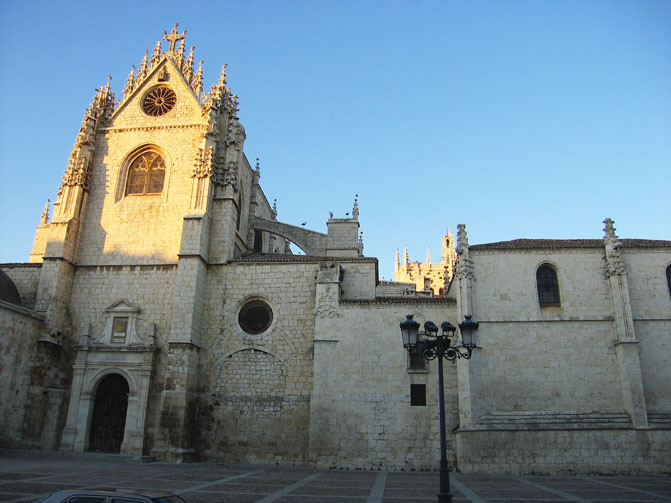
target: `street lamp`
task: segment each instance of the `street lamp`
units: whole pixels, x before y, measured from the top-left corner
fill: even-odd
[[[404,346],[414,357],[421,357],[427,360],[438,359],[439,401],[440,429],[440,491],[437,496],[439,503],[452,503],[452,496],[450,492],[449,473],[446,454],[445,413],[443,372],[443,358],[454,363],[459,358],[470,359],[477,342],[477,331],[480,324],[471,320],[471,315],[466,315],[464,321],[458,325],[462,339],[462,346],[451,347],[450,338],[455,336],[456,327],[447,321],[441,323],[441,335],[437,325],[431,321],[425,321],[424,326],[424,333],[419,332],[419,323],[413,319],[413,315],[406,315],[406,320],[400,323],[401,334]],[[420,335],[426,338],[420,339]]]

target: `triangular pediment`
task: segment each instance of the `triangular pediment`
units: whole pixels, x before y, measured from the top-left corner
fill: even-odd
[[[115,302],[109,306],[104,309],[104,312],[109,313],[109,312],[122,313],[139,313],[141,309],[134,304],[127,300],[123,299],[120,299]]]

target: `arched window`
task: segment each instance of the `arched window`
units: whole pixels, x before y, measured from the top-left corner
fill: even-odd
[[[155,149],[143,149],[129,163],[125,194],[156,194],[162,192],[165,175],[166,166],[163,157]]]
[[[538,296],[540,306],[556,306],[560,305],[559,287],[558,285],[557,272],[553,267],[547,264],[543,264],[538,269],[536,275],[537,282]]]
[[[667,285],[669,290],[669,294],[671,297],[671,265],[668,265],[666,269],[666,273]]]

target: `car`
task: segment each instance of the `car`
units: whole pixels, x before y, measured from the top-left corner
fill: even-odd
[[[48,496],[37,501],[36,503],[187,503],[184,499],[177,495],[163,491],[155,490],[118,489],[104,490],[92,490],[83,489],[79,490],[67,490],[55,492]]]

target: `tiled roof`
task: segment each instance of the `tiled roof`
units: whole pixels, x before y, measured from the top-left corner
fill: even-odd
[[[568,249],[591,248],[604,248],[604,239],[516,239],[516,240],[488,243],[470,246],[469,250],[513,250],[536,249]],[[627,239],[618,239],[622,244],[624,248],[671,248],[671,241],[667,240]]]
[[[374,262],[378,259],[374,257],[346,257],[324,256],[299,255],[287,254],[275,254],[253,253],[233,260],[233,262],[250,262],[257,263],[261,262],[286,263],[311,263],[325,261],[356,262]]]
[[[403,296],[401,297],[377,297],[374,299],[341,299],[339,303],[352,305],[371,304],[456,304],[456,300],[451,298],[436,296],[429,297],[419,296]]]

